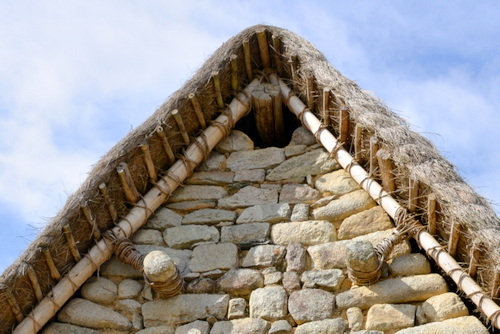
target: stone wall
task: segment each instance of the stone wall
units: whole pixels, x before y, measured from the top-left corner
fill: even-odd
[[[356,252],[360,240],[375,245],[393,232],[394,225],[385,213],[315,141],[305,129],[299,127],[294,133],[290,144],[284,148],[255,149],[252,141],[245,134],[234,130],[184,184],[132,239],[142,253],[158,250],[164,251],[175,261],[185,281],[183,294],[167,299],[157,298],[139,272],[113,258],[64,306],[53,323],[46,326],[43,333],[72,333],[79,334],[102,333],[172,334],[191,333],[407,333],[488,333],[486,329],[477,318],[471,316],[459,296],[449,291],[446,282],[439,274],[431,273],[431,266],[424,255],[413,251],[407,241],[394,248],[388,267],[383,267],[383,280],[370,286],[354,286],[346,274],[346,252]]]

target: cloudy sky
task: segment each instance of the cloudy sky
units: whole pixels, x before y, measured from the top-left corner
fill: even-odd
[[[225,41],[245,28],[258,23],[272,24],[292,30],[313,43],[345,75],[383,99],[390,107],[409,121],[415,130],[430,138],[478,192],[495,203],[500,203],[500,154],[497,128],[500,124],[500,19],[500,5],[494,1],[327,1],[256,0],[252,1],[165,0],[159,1],[31,1],[0,1],[0,178],[0,273],[16,259],[46,223],[63,205],[68,195],[77,189],[94,163],[120,139],[149,116],[160,104],[198,69],[209,55]]]

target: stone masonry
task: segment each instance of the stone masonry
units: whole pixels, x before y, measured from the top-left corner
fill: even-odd
[[[163,300],[146,284],[141,273],[113,258],[104,265],[59,312],[54,322],[46,326],[41,333],[112,334],[307,333],[489,333],[483,324],[471,315],[458,295],[451,292],[442,276],[432,272],[428,260],[405,241],[393,250],[389,264],[383,271],[382,280],[370,286],[354,286],[346,274],[346,254],[355,252],[360,245],[375,245],[393,232],[394,224],[387,215],[314,140],[303,128],[298,128],[289,145],[283,148],[257,148],[249,137],[235,129],[196,171],[131,239],[144,254],[157,250],[167,253],[177,266],[185,282],[183,293]]]

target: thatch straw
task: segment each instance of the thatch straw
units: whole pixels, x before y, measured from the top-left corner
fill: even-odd
[[[148,171],[140,145],[147,141],[153,162],[159,175],[173,163],[165,153],[162,139],[155,132],[162,125],[169,143],[175,153],[181,152],[185,142],[169,112],[178,109],[186,127],[185,131],[190,137],[195,136],[201,127],[197,115],[189,98],[189,93],[194,93],[207,122],[213,120],[220,111],[212,79],[213,72],[218,71],[220,90],[224,104],[233,98],[231,55],[237,55],[240,88],[246,86],[252,78],[247,77],[247,73],[257,74],[263,70],[258,40],[255,31],[265,29],[269,44],[279,38],[282,54],[277,55],[271,47],[269,61],[274,68],[279,58],[282,67],[280,76],[290,81],[299,96],[304,100],[309,96],[307,78],[313,78],[313,89],[321,93],[324,88],[331,88],[332,129],[338,128],[338,109],[348,109],[350,121],[364,128],[361,149],[367,162],[370,137],[377,137],[380,147],[389,152],[396,168],[398,196],[403,203],[408,197],[404,191],[409,179],[418,180],[421,186],[417,215],[426,224],[427,196],[435,194],[438,204],[437,219],[439,238],[447,241],[451,222],[459,222],[463,227],[462,238],[458,245],[458,259],[468,263],[468,247],[476,237],[482,241],[483,252],[479,258],[478,283],[487,291],[490,287],[494,265],[500,265],[500,221],[486,200],[477,194],[458,174],[453,166],[445,160],[428,140],[409,129],[409,125],[371,94],[361,89],[353,82],[340,74],[311,43],[288,31],[268,26],[256,26],[248,29],[226,42],[181,89],[176,92],[144,123],[129,134],[96,164],[86,181],[67,201],[62,210],[52,220],[16,262],[7,269],[0,278],[0,322],[2,326],[0,333],[9,333],[17,322],[16,315],[12,311],[7,296],[13,295],[21,312],[25,317],[37,302],[26,268],[34,268],[42,294],[47,294],[57,281],[51,275],[51,270],[41,249],[48,249],[60,274],[64,276],[74,264],[67,242],[62,232],[63,226],[69,225],[80,254],[85,254],[95,244],[92,228],[81,208],[87,204],[99,229],[105,231],[112,227],[114,218],[110,216],[109,204],[99,192],[99,185],[105,183],[118,217],[124,217],[131,208],[123,191],[115,168],[122,162],[127,163],[134,183],[139,193],[143,194],[151,188]],[[249,63],[245,61],[244,41],[248,41],[252,69],[248,68]],[[322,108],[321,100],[307,102]]]

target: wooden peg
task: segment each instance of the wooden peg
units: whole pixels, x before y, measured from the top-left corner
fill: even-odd
[[[360,124],[356,124],[355,128],[354,137],[354,148],[355,150],[354,157],[356,161],[360,162],[362,157],[362,146],[363,132],[363,128]]]
[[[370,140],[370,156],[369,171],[369,175],[373,176],[377,167],[378,167],[378,160],[376,155],[379,149],[379,146],[378,141],[376,137],[371,137]]]
[[[492,286],[492,290],[491,294],[492,298],[499,298],[500,296],[500,266],[496,266],[494,272],[493,282]]]
[[[395,179],[393,173],[393,163],[390,157],[390,153],[384,149],[380,149],[376,154],[378,161],[382,181],[382,185],[384,189],[388,192],[393,192],[396,190],[396,186]]]
[[[283,67],[281,57],[281,41],[279,37],[275,35],[272,35],[274,61],[276,70],[279,76],[281,76],[283,72]]]
[[[215,93],[216,99],[217,104],[220,109],[224,108],[224,104],[221,91],[220,81],[219,76],[219,72],[217,71],[213,71],[212,74],[212,78],[214,86]]]
[[[156,128],[156,132],[160,138],[165,152],[169,160],[169,163],[172,164],[175,162],[175,156],[170,145],[163,129],[163,127],[159,126]]]
[[[105,183],[101,183],[99,186],[99,189],[107,205],[108,209],[108,211],[113,222],[117,221],[118,216],[117,212],[113,203],[108,193],[108,191]]]
[[[415,212],[418,208],[419,188],[419,181],[411,178],[409,178],[409,191],[408,204],[408,208],[409,212]]]
[[[323,124],[326,126],[330,126],[331,121],[330,116],[330,108],[329,110],[330,104],[330,88],[323,88],[322,105],[323,111],[322,109],[322,114]]]
[[[42,247],[41,249],[44,255],[47,265],[49,268],[50,274],[52,278],[58,281],[62,278],[56,266],[50,253],[50,251],[48,247]]]
[[[448,252],[453,258],[456,255],[458,247],[458,243],[460,238],[461,225],[459,222],[453,221],[450,233],[450,237],[448,241]]]
[[[26,264],[28,265],[27,270],[28,277],[30,281],[32,287],[36,298],[38,302],[42,300],[43,296],[41,288],[37,277],[35,272],[33,268],[30,264]]]
[[[190,93],[188,96],[189,99],[194,110],[201,127],[204,130],[206,127],[206,122],[204,118],[204,116],[199,103],[194,93]]]
[[[158,178],[157,175],[150,151],[148,143],[142,143],[140,146],[142,153],[143,151],[143,156],[144,160],[150,179],[156,182]]]
[[[312,111],[314,110],[315,103],[314,102],[314,77],[310,76],[311,77],[307,77],[306,81],[307,95],[307,104],[308,108]]]
[[[93,235],[96,240],[100,239],[101,235],[100,231],[88,205],[88,203],[85,203],[81,208],[88,222],[92,229]]]
[[[296,56],[291,56],[290,61],[291,76],[292,80],[292,84],[293,90],[297,90],[297,85],[299,80],[298,75],[298,57]]]
[[[479,263],[479,258],[481,254],[481,248],[482,244],[481,239],[477,238],[473,240],[473,242],[472,246],[470,250],[470,256],[469,267],[468,272],[471,277],[476,277]]]
[[[231,83],[233,91],[236,93],[239,91],[239,87],[238,68],[238,63],[237,61],[238,57],[235,53],[230,56],[231,70]]]
[[[339,116],[340,120],[339,121],[339,141],[344,144],[348,143],[349,141],[349,136],[350,120],[349,113],[347,109],[340,109]]]
[[[263,68],[270,68],[271,64],[269,52],[269,46],[267,40],[267,34],[265,29],[260,29],[256,31],[256,33],[257,39]]]
[[[116,169],[121,182],[123,190],[128,201],[132,203],[136,203],[140,198],[140,194],[137,189],[134,182],[127,165],[125,162],[121,162]]]
[[[427,208],[428,214],[427,213],[428,219],[428,230],[429,234],[434,235],[436,235],[437,231],[437,225],[436,206],[437,202],[436,201],[436,197],[433,193],[428,196],[428,210]]]
[[[251,80],[253,77],[251,60],[251,56],[249,40],[245,39],[242,44],[243,46],[245,68],[248,80]]]
[[[22,314],[21,310],[15,298],[11,292],[7,292],[7,290],[4,294],[11,309],[17,321],[19,322],[23,321],[24,317]]]
[[[260,138],[266,146],[276,145],[279,135],[283,138],[284,127],[281,106],[282,105],[280,91],[279,87],[274,85],[265,83],[265,84],[258,85],[252,93],[252,98],[254,109],[256,126]],[[274,108],[280,108],[277,110]],[[276,118],[277,115],[278,121]]]
[[[73,257],[76,262],[78,262],[81,258],[81,256],[79,252],[75,241],[71,231],[70,226],[67,224],[63,226],[63,233],[65,237],[68,244],[68,246]]]

